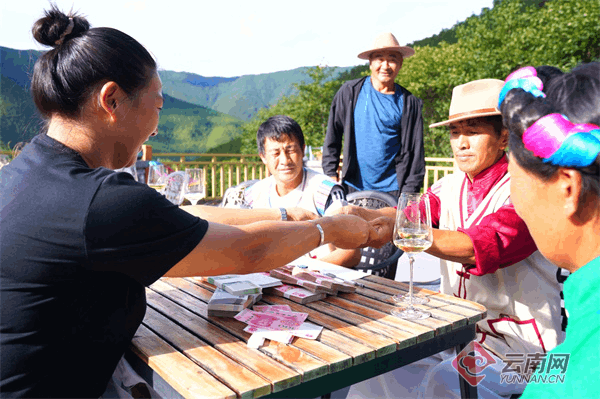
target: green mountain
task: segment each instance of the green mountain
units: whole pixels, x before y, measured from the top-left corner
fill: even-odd
[[[259,109],[271,106],[284,96],[295,93],[294,85],[307,79],[306,67],[296,68],[296,69],[265,74],[252,75],[230,78],[209,78],[194,74],[182,72],[159,71],[163,85],[163,91],[171,96],[190,103],[210,108],[225,113],[243,120],[251,119]],[[336,78],[339,74],[349,71],[353,67],[341,67],[336,69],[332,77]]]
[[[244,121],[249,119],[260,109],[274,104],[282,97],[292,94],[295,89],[293,85],[307,79],[306,68],[298,68],[293,70],[257,75],[247,75],[233,78],[207,77],[184,72],[160,71],[165,101],[159,124],[159,135],[150,140],[156,152],[205,152],[212,151],[216,148],[238,148],[240,143],[234,141],[228,147],[227,143],[241,136],[241,126]],[[34,63],[41,53],[33,50],[16,50],[0,46],[0,141],[14,146],[17,142],[27,141],[41,131],[44,123],[37,113],[29,92],[30,78]],[[353,68],[337,68],[334,76],[348,71]]]
[[[229,115],[204,107],[185,102],[164,94],[164,105],[161,113],[158,130],[159,134],[149,140],[154,152],[207,152],[211,149],[229,142],[241,135],[241,129],[242,121]]]

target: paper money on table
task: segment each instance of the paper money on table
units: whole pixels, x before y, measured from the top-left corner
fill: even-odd
[[[258,335],[252,334],[247,343],[247,346],[254,349],[258,349],[259,347],[263,345],[265,338]]]
[[[313,271],[296,267],[295,266],[291,274],[295,277],[314,282],[318,284],[326,286],[332,289],[332,290],[349,293],[352,293],[356,291],[356,287],[352,284],[344,282],[332,277],[324,275],[317,271]]]
[[[292,301],[300,304],[304,304],[309,303],[323,299],[326,297],[326,293],[315,293],[303,288],[291,285],[283,284],[283,285],[276,287],[269,288],[265,290],[265,294],[269,294],[278,296],[286,298]]]
[[[276,313],[278,312],[266,313],[253,311],[248,309],[245,309],[234,316],[235,319],[256,327],[274,331],[287,331],[296,329],[304,322],[308,315],[304,313],[292,312],[284,312],[287,314]]]
[[[271,277],[267,274],[263,273],[250,273],[252,274],[240,275],[233,274],[207,277],[206,280],[207,282],[225,290],[235,295],[243,295],[261,293],[263,288],[271,287],[281,285],[281,281],[279,279]]]
[[[285,331],[273,331],[260,328],[253,326],[249,325],[243,330],[252,334],[252,338],[259,337],[263,339],[269,339],[278,342],[282,343],[287,344],[291,343],[294,337],[291,332]]]
[[[325,293],[335,295],[337,291],[324,285],[316,283],[311,281],[305,280],[296,276],[292,276],[291,273],[284,269],[274,269],[270,271],[271,276],[275,277],[279,279],[285,283],[300,286],[310,291],[317,293]]]
[[[217,287],[215,290],[208,303],[208,305],[220,305],[224,304],[233,305],[242,305],[249,301],[250,299],[249,295],[245,295],[237,296],[239,295],[234,295],[222,289]]]
[[[249,325],[243,331],[255,334],[260,334],[261,337],[287,344],[291,342],[293,336],[309,339],[317,339],[324,327],[308,322],[304,322],[297,330],[288,331],[272,331]]]
[[[207,278],[208,282],[234,295],[239,296],[253,294],[257,294],[262,292],[262,288],[259,286],[244,278],[246,276],[230,275],[223,275],[219,276],[212,276]]]
[[[323,328],[324,327],[308,322],[304,322],[299,328],[291,332],[292,335],[302,338],[313,339],[317,339]]]
[[[270,310],[292,311],[290,306],[288,305],[257,305],[253,307],[254,312],[255,311],[262,312]]]
[[[207,305],[207,310],[232,311],[238,312],[254,304],[262,297],[262,294],[255,294],[239,296],[234,295],[220,288],[217,288],[210,299]],[[230,316],[236,315],[234,314]]]

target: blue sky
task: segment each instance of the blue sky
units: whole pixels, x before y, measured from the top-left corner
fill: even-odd
[[[162,69],[191,72],[205,76],[221,76],[226,77],[273,72],[311,65],[349,66],[362,64],[355,55],[370,48],[374,38],[381,32],[392,32],[402,44],[425,38],[448,28],[474,14],[479,14],[484,7],[492,7],[494,0],[408,0],[349,1],[307,0],[300,2],[256,0],[202,1],[156,0],[91,0],[75,1],[55,0],[61,10],[79,10],[93,26],[108,26],[119,29],[134,37],[153,53]],[[31,38],[31,27],[49,5],[49,0],[7,0],[0,5],[0,45],[11,48],[45,50]]]

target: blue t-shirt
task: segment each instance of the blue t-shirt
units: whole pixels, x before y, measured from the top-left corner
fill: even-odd
[[[400,150],[401,146],[400,126],[404,105],[402,93],[398,84],[394,94],[382,94],[372,87],[370,76],[365,81],[359,94],[354,112],[355,139],[358,173],[353,176],[346,176],[346,184],[361,190],[374,190],[386,192],[399,190],[396,174],[394,159]]]
[[[46,135],[41,135],[34,138],[12,162],[0,170],[0,300],[1,304],[0,331],[0,396],[21,397],[99,397],[142,320],[146,309],[144,286],[151,284],[187,255],[202,239],[208,227],[208,223],[180,209],[147,185],[135,182],[131,175],[102,168],[90,169],[79,154]]]

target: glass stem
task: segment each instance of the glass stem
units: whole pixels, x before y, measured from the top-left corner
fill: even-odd
[[[410,272],[409,277],[409,309],[413,311],[413,267],[414,259],[412,254],[409,254],[409,268]]]

